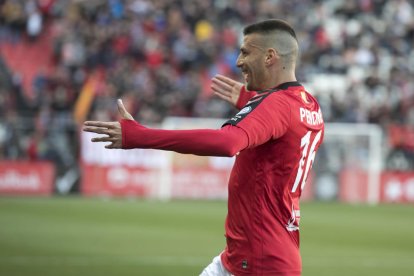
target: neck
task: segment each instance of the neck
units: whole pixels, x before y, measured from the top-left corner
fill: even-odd
[[[278,86],[281,84],[288,82],[292,82],[297,81],[294,71],[286,72],[288,71],[280,73],[281,72],[269,72],[269,76],[267,76],[267,78],[268,82],[263,83],[264,89],[273,88]]]

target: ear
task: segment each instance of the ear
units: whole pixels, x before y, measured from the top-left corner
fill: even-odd
[[[265,62],[266,66],[270,66],[277,62],[277,59],[278,61],[280,57],[275,48],[270,48],[268,49],[267,50]]]

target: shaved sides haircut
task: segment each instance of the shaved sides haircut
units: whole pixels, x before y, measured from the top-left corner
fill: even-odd
[[[290,68],[295,66],[298,55],[299,49],[297,38],[294,29],[285,21],[277,19],[271,19],[249,25],[243,29],[243,35],[259,34],[262,39],[262,46],[271,48],[275,48],[277,52],[283,61],[286,67]]]
[[[293,28],[285,21],[277,19],[269,19],[271,20],[267,20],[252,24],[245,27],[242,34],[246,35],[254,33],[267,34],[277,31],[283,31],[289,33],[296,41],[297,39],[296,34]]]

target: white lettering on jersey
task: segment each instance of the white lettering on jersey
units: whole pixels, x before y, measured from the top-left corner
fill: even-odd
[[[319,108],[318,112],[314,111],[311,111],[307,109],[300,107],[299,111],[300,115],[300,118],[301,122],[304,122],[308,124],[309,125],[318,125],[323,123],[323,120],[321,111]]]
[[[296,177],[293,187],[291,191],[292,193],[296,192],[299,184],[301,183],[301,190],[303,190],[309,172],[311,168],[315,158],[316,153],[315,149],[320,139],[322,134],[322,129],[315,136],[310,149],[308,153],[309,146],[311,142],[311,135],[312,131],[308,131],[305,136],[302,137],[301,142],[302,155],[300,160]]]
[[[293,205],[292,203],[292,208],[291,217],[286,225],[286,229],[290,232],[297,231],[299,230],[300,214],[300,210],[295,210]]]

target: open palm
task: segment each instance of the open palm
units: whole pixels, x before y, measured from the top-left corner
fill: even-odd
[[[240,96],[240,92],[242,88],[243,84],[227,77],[219,74],[212,78],[211,90],[212,89],[215,95],[228,102],[234,106],[236,106]]]
[[[106,145],[105,148],[112,149],[122,149],[122,133],[121,124],[118,122],[113,122],[91,121],[86,121],[84,124],[83,131],[89,132],[102,135],[107,135],[103,136],[92,138],[91,142],[108,142],[111,144]],[[119,98],[117,102],[119,112],[122,118],[123,119],[134,120],[132,116],[125,108],[122,102]]]

